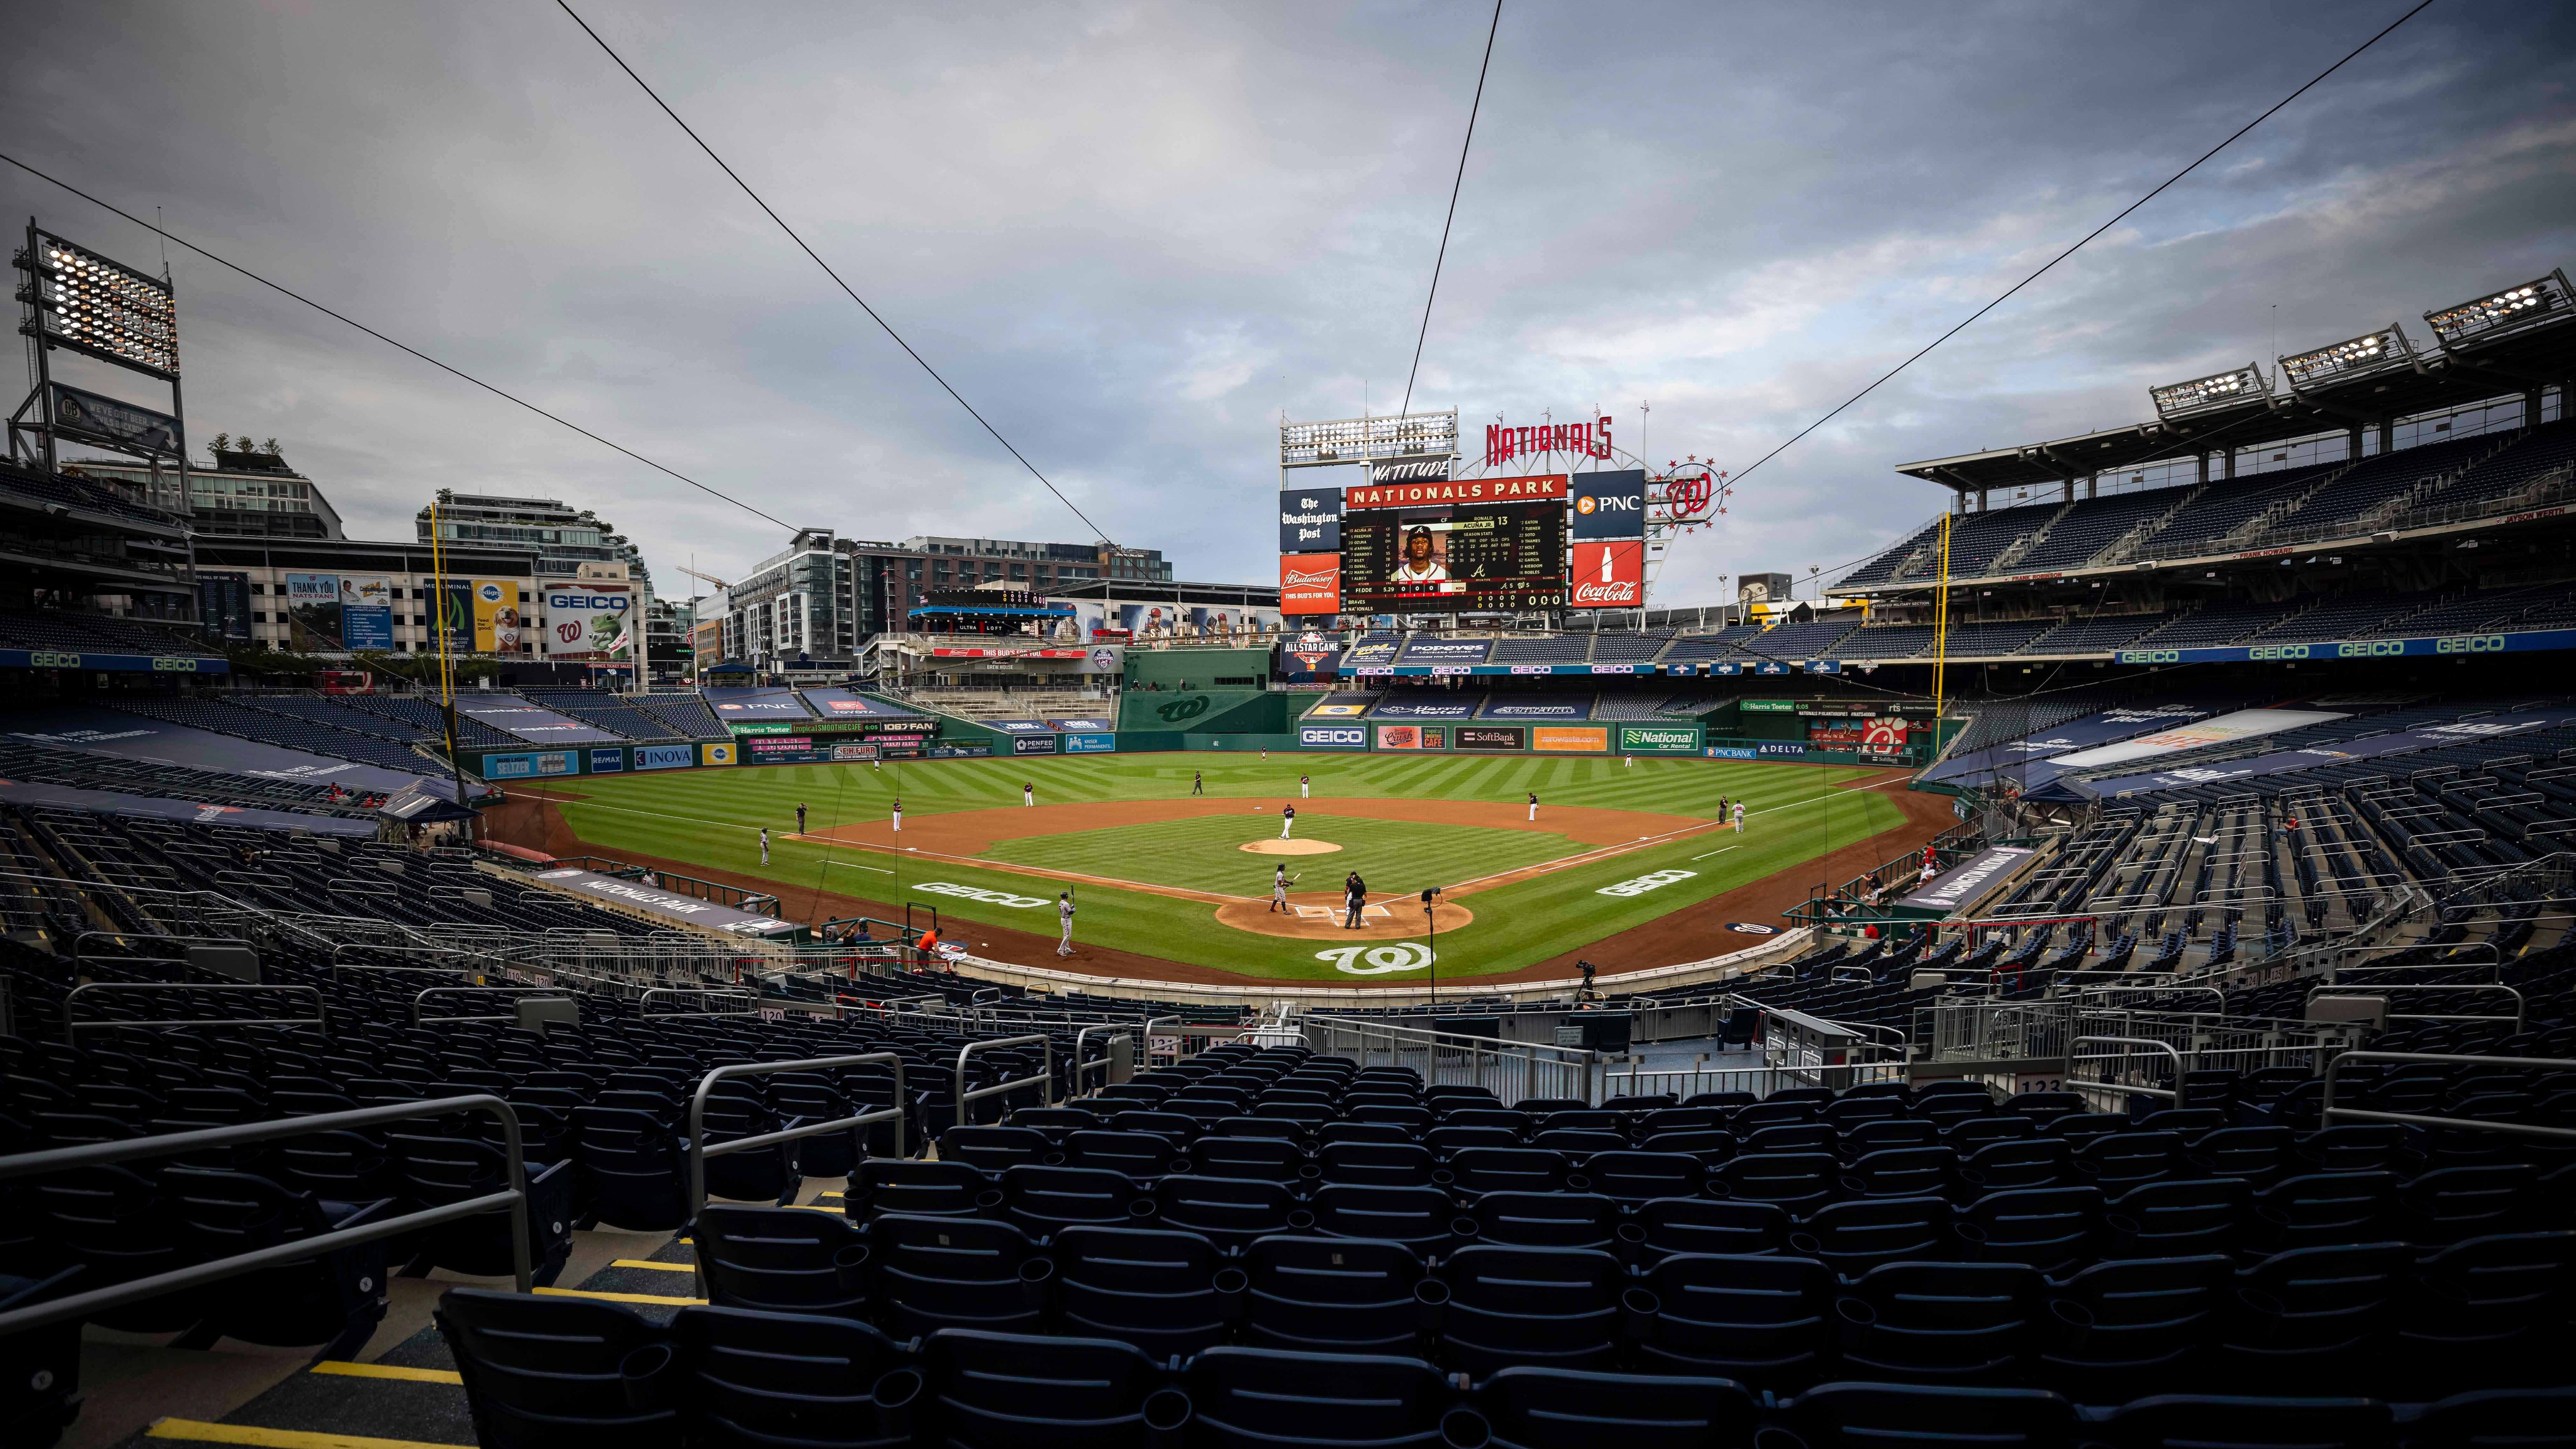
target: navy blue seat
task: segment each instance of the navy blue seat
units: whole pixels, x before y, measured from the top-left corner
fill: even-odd
[[[2270,1256],[2240,1273],[2231,1320],[2222,1327],[2221,1367],[2230,1384],[2246,1389],[2308,1394],[2363,1393],[2372,1388],[2380,1352],[2394,1326],[2392,1307],[2405,1290],[2414,1265],[2412,1252],[2401,1243],[2364,1243],[2291,1249]]]
[[[1399,1188],[1430,1187],[1433,1183],[1436,1164],[1428,1148],[1414,1144],[1385,1144],[1369,1142],[1329,1142],[1318,1148],[1317,1161],[1324,1183]]]
[[[2119,1402],[2156,1389],[2190,1385],[2199,1377],[2207,1348],[2233,1299],[2235,1267],[2223,1254],[2103,1261],[2050,1285],[2051,1321],[2041,1335],[2036,1358],[2039,1378],[2088,1403]]]
[[[1485,1193],[1477,1198],[1470,1209],[1479,1242],[1538,1247],[1573,1247],[1616,1250],[1621,1217],[1618,1203],[1596,1193],[1507,1191]]]
[[[2366,1242],[2380,1238],[2388,1228],[2395,1205],[2398,1180],[2388,1171],[2306,1173],[2281,1180],[2258,1194],[2246,1226],[2244,1248],[2251,1252],[2271,1253],[2312,1246]]]
[[[1398,1244],[1374,1241],[1276,1235],[1257,1240],[1244,1252],[1243,1267],[1248,1280],[1242,1314],[1245,1341],[1277,1348],[1336,1353],[1411,1353],[1418,1347],[1426,1308],[1416,1293],[1426,1274],[1420,1257]]]
[[[685,1223],[689,1208],[685,1179],[686,1143],[666,1120],[643,1110],[587,1105],[574,1113],[584,1200],[593,1216],[614,1226],[639,1231],[671,1231]],[[449,1140],[389,1133],[389,1139],[408,1170],[413,1160],[444,1157]]]
[[[1121,1130],[1084,1130],[1069,1134],[1064,1140],[1065,1165],[1119,1172],[1135,1178],[1155,1178],[1170,1170],[1183,1149],[1166,1136],[1150,1132]]]
[[[2576,1443],[2576,1387],[2485,1390],[2456,1394],[2425,1406],[2405,1431],[2404,1442],[2419,1449],[2563,1449]]]
[[[1839,1275],[1853,1278],[1881,1264],[1903,1261],[1940,1261],[1954,1256],[1955,1240],[1951,1232],[1952,1211],[1945,1199],[1928,1197],[1863,1199],[1830,1204],[1817,1210],[1788,1239],[1788,1251],[1823,1261]]]
[[[1251,1179],[1293,1186],[1319,1171],[1297,1146],[1285,1138],[1219,1135],[1199,1137],[1188,1146],[1191,1175]]]
[[[433,1315],[464,1384],[477,1443],[489,1449],[676,1449],[683,1439],[679,1415],[671,1406],[673,1349],[661,1330],[619,1305],[581,1299],[533,1296],[461,1288],[445,1291]]]
[[[1190,1361],[1183,1383],[1194,1414],[1189,1426],[1194,1441],[1220,1449],[1275,1449],[1290,1444],[1328,1449],[1438,1444],[1440,1424],[1453,1399],[1447,1380],[1428,1364],[1414,1358],[1370,1355],[1323,1355],[1231,1346],[1210,1349]]]
[[[1698,1195],[1707,1172],[1700,1159],[1684,1153],[1635,1150],[1616,1150],[1596,1154],[1583,1162],[1579,1174],[1590,1182],[1590,1190],[1630,1206],[1655,1199]]]
[[[1738,1201],[1770,1203],[1800,1218],[1833,1199],[1840,1174],[1840,1160],[1830,1152],[1743,1154],[1710,1171],[1706,1191],[1712,1196]]]
[[[939,1160],[967,1163],[989,1174],[997,1174],[1010,1167],[1025,1164],[1047,1164],[1062,1160],[1057,1148],[1042,1132],[1026,1127],[968,1125],[948,1127],[939,1137]]]
[[[1079,1334],[1129,1342],[1160,1359],[1187,1355],[1224,1340],[1239,1313],[1245,1284],[1242,1270],[1228,1266],[1213,1242],[1192,1232],[1072,1226],[1056,1236],[1048,1246],[1056,1267],[1056,1304],[1062,1326]]]
[[[971,1216],[998,1205],[1001,1197],[988,1175],[966,1163],[869,1157],[858,1164],[857,1173],[848,1181],[843,1200],[845,1215],[861,1221],[884,1212],[910,1215]]]
[[[1435,1313],[1445,1357],[1470,1372],[1487,1373],[1518,1363],[1580,1368],[1608,1361],[1620,1347],[1620,1303],[1626,1272],[1615,1256],[1598,1250],[1478,1244],[1460,1249],[1441,1266],[1440,1279],[1447,1287],[1447,1303]]]
[[[2060,1449],[2077,1442],[2079,1425],[2075,1406],[2054,1392],[2031,1388],[1942,1386],[1841,1382],[1820,1385],[1795,1399],[1782,1414],[1783,1422],[1808,1449],[1886,1449],[1925,1444],[1977,1445],[1984,1449]]]
[[[2107,1196],[2116,1197],[2138,1184],[2173,1176],[2182,1169],[2183,1138],[2177,1134],[2163,1131],[2119,1131],[2093,1137],[2075,1149],[2076,1181],[2101,1187]]]
[[[924,1364],[943,1442],[967,1449],[1123,1449],[1180,1431],[1190,1415],[1186,1399],[1166,1386],[1160,1365],[1134,1346],[1116,1340],[1034,1336],[952,1329],[933,1334],[924,1348]]]
[[[899,1336],[910,1337],[952,1327],[1008,1332],[1034,1331],[1040,1327],[1054,1267],[1029,1237],[1010,1224],[983,1219],[885,1214],[868,1227],[876,1269],[874,1285],[883,1323]]]
[[[1846,1193],[1856,1196],[1894,1198],[1944,1195],[1950,1188],[1959,1163],[1954,1150],[1943,1146],[1888,1147],[1862,1154],[1852,1161],[1840,1180]],[[1889,1126],[1923,1126],[1918,1123],[1890,1123]]]
[[[386,1248],[379,1242],[333,1250],[315,1259],[268,1269],[231,1281],[206,1297],[207,1332],[250,1342],[277,1345],[321,1344],[332,1357],[352,1352],[365,1343],[383,1317],[387,1298]],[[390,1217],[394,1204],[387,1198],[365,1203],[328,1202],[251,1174],[172,1166],[163,1169],[159,1179],[171,1212],[196,1258],[206,1260],[269,1248]]]
[[[2529,1163],[2491,1163],[2437,1168],[2418,1175],[2398,1189],[2395,1229],[2408,1241],[2421,1248],[2440,1248],[2474,1237],[2513,1233],[2534,1224],[2528,1221],[2541,1170]]]
[[[2012,1379],[2034,1343],[2045,1313],[2044,1282],[2039,1272],[2017,1263],[1884,1263],[1848,1284],[1837,1306],[1842,1363],[1850,1377],[1933,1383],[1989,1383]]]
[[[2550,1360],[2553,1330],[2564,1323],[2576,1298],[2576,1232],[2553,1231],[2471,1238],[2419,1259],[2397,1315],[2388,1371],[2401,1378],[2401,1388],[2378,1397],[2429,1398],[2467,1384],[2518,1385],[2548,1383],[2564,1369]]]
[[[2265,1125],[2222,1128],[2199,1137],[2186,1153],[2200,1175],[2236,1177],[2245,1180],[2257,1190],[2264,1189],[2288,1173],[2296,1136],[2287,1126]]]
[[[1452,1159],[1460,1152],[1471,1148],[1516,1149],[1523,1145],[1524,1134],[1500,1125],[1475,1125],[1457,1123],[1454,1116],[1424,1134],[1422,1144],[1443,1162]]]
[[[1814,1381],[1831,1350],[1835,1332],[1833,1275],[1820,1261],[1799,1257],[1675,1254],[1650,1267],[1626,1303],[1638,1331],[1637,1357],[1660,1371],[1721,1376],[1764,1389],[1788,1391]]]
[[[790,1444],[818,1449],[886,1449],[911,1444],[923,1389],[922,1376],[893,1341],[869,1323],[720,1307],[682,1307],[669,1329],[677,1359],[673,1389],[690,1444],[719,1449],[773,1449]]]
[[[2060,1187],[1987,1193],[1959,1211],[1953,1227],[1966,1256],[1982,1262],[2023,1264],[2049,1273],[2061,1273],[2092,1256],[2105,1206],[2100,1191],[2091,1187]]]
[[[1376,1239],[1397,1243],[1427,1257],[1445,1253],[1454,1244],[1458,1211],[1449,1196],[1438,1189],[1327,1184],[1315,1190],[1309,1202],[1317,1233],[1325,1236]]]
[[[1261,1236],[1297,1230],[1312,1223],[1287,1185],[1254,1178],[1203,1175],[1195,1172],[1170,1174],[1156,1182],[1153,1197],[1156,1210],[1153,1220],[1158,1226],[1196,1233],[1230,1251],[1239,1251]]]
[[[1674,1253],[1750,1255],[1781,1251],[1794,1225],[1787,1211],[1773,1204],[1703,1198],[1660,1198],[1638,1205],[1630,1222],[1622,1225],[1621,1238],[1633,1244],[1645,1262]]]
[[[1457,1190],[1468,1195],[1496,1191],[1547,1192],[1564,1190],[1570,1166],[1563,1154],[1531,1148],[1504,1146],[1471,1146],[1458,1152],[1446,1164]]]
[[[846,1220],[794,1208],[709,1205],[691,1228],[696,1257],[712,1304],[727,1308],[860,1319],[868,1316],[869,1247],[865,1235]]]
[[[2386,1404],[2363,1398],[2291,1398],[2160,1395],[2127,1403],[2097,1426],[2114,1449],[2318,1449],[2379,1449],[2394,1442],[2391,1412]]]
[[[1527,1366],[1506,1368],[1479,1383],[1470,1404],[1451,1411],[1441,1428],[1447,1445],[1486,1443],[1497,1449],[1593,1449],[1609,1444],[1625,1449],[1737,1449],[1750,1443],[1758,1418],[1757,1404],[1742,1385],[1722,1378],[1634,1375]]]
[[[2107,1255],[2119,1258],[2181,1257],[2230,1250],[2252,1205],[2253,1186],[2243,1178],[2215,1177],[2150,1182],[2133,1188],[2110,1203],[2103,1220]]]
[[[1151,1200],[1138,1182],[1122,1173],[1100,1169],[1026,1164],[1005,1169],[1000,1175],[1003,1214],[1030,1235],[1042,1237],[1074,1225],[1126,1226],[1151,1212]]]
[[[2025,1137],[2004,1139],[1983,1144],[1970,1152],[1955,1170],[1961,1195],[1970,1198],[1989,1192],[2056,1187],[2073,1182],[2073,1152],[2068,1143],[2054,1138]]]

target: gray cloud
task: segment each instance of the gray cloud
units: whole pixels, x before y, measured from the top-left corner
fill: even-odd
[[[1265,579],[1275,421],[1389,409],[1402,388],[1485,25],[1479,6],[680,7],[665,3],[584,12],[1003,431],[1116,537],[1167,549],[1190,577]],[[1631,446],[1642,399],[1655,460],[1691,453],[1741,467],[2317,71],[2403,7],[2218,4],[1514,7],[1506,12],[1416,400],[1482,420],[1608,408]],[[778,515],[872,537],[931,531],[1076,538],[1082,528],[925,380],[556,12],[489,3],[444,8],[53,4],[35,16],[0,109],[11,150],[181,232]],[[1678,546],[1658,592],[1677,603],[1716,597],[1719,574],[1842,562],[1936,508],[1940,494],[1889,472],[1895,462],[2136,419],[2148,385],[2268,354],[2275,317],[2284,349],[2334,339],[2566,263],[2576,251],[2576,11],[2446,0],[1992,317],[1754,476],[1722,527]],[[736,569],[776,547],[775,530],[180,254],[193,428],[278,436],[368,535],[407,535],[409,514],[438,485],[557,493],[602,510],[665,564]],[[0,201],[133,261],[158,255],[138,230],[13,173]]]

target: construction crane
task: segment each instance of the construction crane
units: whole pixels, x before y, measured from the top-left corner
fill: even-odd
[[[675,565],[678,571],[710,584],[720,590],[729,589],[730,585],[724,580],[697,570],[691,567]]]

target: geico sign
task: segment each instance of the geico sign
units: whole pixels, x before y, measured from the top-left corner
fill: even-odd
[[[624,594],[599,595],[564,592],[552,592],[546,597],[549,610],[599,610],[622,611],[630,606],[630,598]]]
[[[1598,889],[1596,893],[1610,896],[1631,897],[1643,894],[1666,885],[1695,877],[1698,873],[1685,870],[1665,870],[1648,874]]]
[[[2443,654],[2496,652],[2503,650],[2506,639],[2501,635],[2465,636],[2441,639],[2436,642],[2436,652]]]
[[[1342,744],[1357,745],[1365,743],[1365,732],[1359,727],[1305,727],[1300,730],[1300,743],[1305,744]]]
[[[916,884],[914,890],[1013,908],[1027,909],[1041,907],[1049,903],[1042,899],[989,890],[953,883],[933,881]]]
[[[2401,656],[2406,652],[2404,642],[2397,640],[2384,640],[2340,644],[2335,647],[2339,658]]]
[[[2124,650],[2117,653],[2117,661],[2124,664],[2178,663],[2179,651],[2171,649],[2153,650]]]

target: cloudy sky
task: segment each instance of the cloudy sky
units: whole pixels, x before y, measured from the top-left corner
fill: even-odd
[[[1276,422],[1389,410],[1401,395],[1490,11],[1480,4],[683,5],[576,0],[584,15],[964,394],[1117,541],[1165,549],[1189,579],[1271,580]],[[1608,414],[1657,463],[1692,453],[1740,468],[2357,45],[2409,3],[1520,4],[1506,7],[1415,399],[1482,423]],[[0,148],[117,204],[792,523],[887,539],[919,532],[1075,540],[1088,531],[943,396],[550,4],[48,3],[0,89]],[[1725,575],[1842,564],[1932,513],[1942,496],[1892,464],[2139,419],[2150,385],[2357,333],[2576,261],[2576,6],[2445,0],[1892,385],[1754,474],[1720,527],[1680,543],[1656,588],[1659,603],[1716,601]],[[274,435],[365,537],[401,537],[434,487],[561,496],[640,539],[666,593],[684,562],[729,578],[782,543],[779,531],[177,250],[192,434]],[[159,242],[79,199],[0,167],[0,204],[129,261],[158,265]]]

